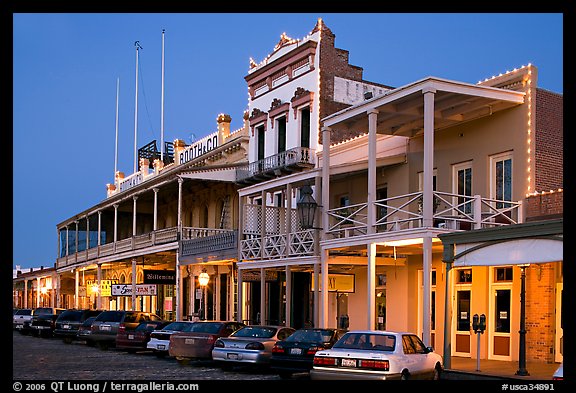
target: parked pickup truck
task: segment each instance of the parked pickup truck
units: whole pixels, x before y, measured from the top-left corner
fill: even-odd
[[[52,337],[55,327],[55,322],[57,318],[65,309],[62,308],[46,307],[35,308],[34,310],[32,318],[30,325],[32,335],[42,337]]]
[[[13,315],[13,329],[17,330],[23,334],[28,334],[30,331],[30,324],[32,317],[32,309],[26,308],[18,309]]]

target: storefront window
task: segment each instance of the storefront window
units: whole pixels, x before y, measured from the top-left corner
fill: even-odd
[[[495,314],[496,327],[494,331],[504,333],[510,333],[510,305],[511,289],[504,289],[502,290],[496,290],[495,297]]]

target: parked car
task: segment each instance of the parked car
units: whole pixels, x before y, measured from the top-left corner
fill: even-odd
[[[23,309],[18,309],[13,315],[13,329],[17,330],[23,334],[28,334],[30,331],[30,322],[32,318],[32,314],[33,310],[28,308]]]
[[[314,355],[313,368],[309,373],[312,380],[353,379],[365,380],[418,379],[439,379],[443,368],[442,357],[433,351],[432,347],[426,347],[419,337],[414,333],[368,330],[360,330],[346,332],[330,349],[319,351]]]
[[[552,378],[554,380],[563,380],[563,362],[562,362],[555,371]]]
[[[95,344],[94,342],[89,339],[89,337],[91,334],[91,326],[93,322],[96,318],[96,316],[95,316],[87,318],[79,327],[76,333],[76,340],[83,342],[90,346],[94,346]]]
[[[184,331],[188,331],[192,326],[196,322],[188,321],[176,321],[168,324],[160,329],[153,330],[150,335],[150,339],[147,344],[147,348],[153,350],[157,357],[161,357],[167,355],[169,351],[170,339],[172,334]]]
[[[62,308],[46,307],[35,308],[30,322],[30,326],[32,335],[40,337],[52,337],[55,327],[55,322],[57,317],[66,310]]]
[[[229,370],[236,365],[244,365],[269,366],[273,347],[276,342],[286,338],[295,332],[295,328],[273,325],[248,325],[236,331],[229,336],[217,339],[212,350],[212,359],[224,370]]]
[[[166,325],[169,322],[163,321],[148,321],[139,323],[135,329],[126,329],[125,325],[121,325],[116,336],[115,345],[116,349],[125,350],[129,352],[134,352],[147,349],[147,345],[150,339],[150,335],[155,329],[159,329]]]
[[[65,343],[70,343],[77,339],[77,333],[79,328],[85,320],[91,317],[95,317],[100,314],[103,310],[83,309],[78,310],[76,309],[69,309],[61,313],[57,318],[55,322],[54,336],[58,338],[62,338]]]
[[[111,346],[115,346],[116,340],[116,336],[121,327],[126,330],[134,330],[141,322],[154,321],[162,321],[161,317],[153,313],[140,311],[111,311],[102,311],[96,318],[91,326],[91,333],[87,338],[91,345],[93,343],[102,349],[106,349]]]
[[[179,364],[186,364],[192,359],[212,359],[212,350],[217,339],[223,337],[227,337],[235,331],[247,325],[234,321],[196,321],[187,332],[178,332],[170,336],[169,355],[176,358]]]
[[[337,341],[341,335],[336,328],[303,328],[296,331],[291,335],[285,339],[276,343],[273,347],[270,365],[283,379],[291,377],[293,373],[304,372],[308,372],[312,369],[314,356],[317,351],[331,348]]]

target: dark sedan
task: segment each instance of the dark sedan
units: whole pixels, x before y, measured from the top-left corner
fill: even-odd
[[[54,336],[58,338],[62,338],[65,343],[70,343],[77,339],[77,333],[79,328],[88,318],[98,316],[101,310],[86,309],[82,310],[70,309],[61,313],[57,318],[55,323]]]
[[[147,345],[150,339],[150,335],[154,330],[163,328],[169,322],[163,321],[147,321],[145,322],[141,322],[135,329],[131,330],[127,329],[122,326],[120,327],[116,336],[115,345],[117,349],[124,350],[130,352],[135,352],[139,350],[147,350]]]
[[[281,378],[290,378],[293,373],[308,372],[312,369],[314,356],[317,351],[325,349],[331,348],[340,336],[337,329],[329,328],[301,328],[285,339],[276,343],[272,349],[271,364],[271,368],[278,373]]]

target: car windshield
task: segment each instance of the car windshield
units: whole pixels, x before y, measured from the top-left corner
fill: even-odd
[[[161,324],[153,322],[144,322],[146,323],[141,323],[137,326],[135,330],[138,331],[143,331],[150,332],[156,329]]]
[[[190,331],[191,327],[192,327],[193,323],[187,322],[172,322],[167,325],[163,328],[160,330],[171,331]]]
[[[277,330],[276,328],[268,327],[261,327],[249,326],[240,329],[233,333],[230,337],[242,337],[265,338],[270,338],[274,336]]]
[[[334,348],[367,350],[386,351],[393,351],[395,347],[395,343],[396,339],[394,335],[382,334],[356,333],[348,332],[332,347]]]
[[[82,325],[83,327],[87,327],[91,326],[91,325],[96,318],[97,317],[91,317],[87,319],[86,319]]]
[[[68,321],[80,321],[82,316],[82,311],[73,311],[69,310],[62,312],[58,318],[59,321],[65,320]]]
[[[198,322],[193,325],[189,331],[190,332],[198,332],[205,333],[214,334],[218,333],[221,328],[223,324],[218,322]]]
[[[320,329],[302,329],[295,332],[284,340],[290,342],[300,342],[323,343],[330,342],[331,339],[334,333],[330,330]]]
[[[31,315],[32,311],[31,309],[21,309],[17,311],[16,311],[15,315]]]
[[[34,311],[34,315],[45,315],[54,313],[52,308],[36,308]]]
[[[121,322],[124,312],[120,311],[102,311],[104,312],[100,313],[96,319],[97,321],[116,322]]]

